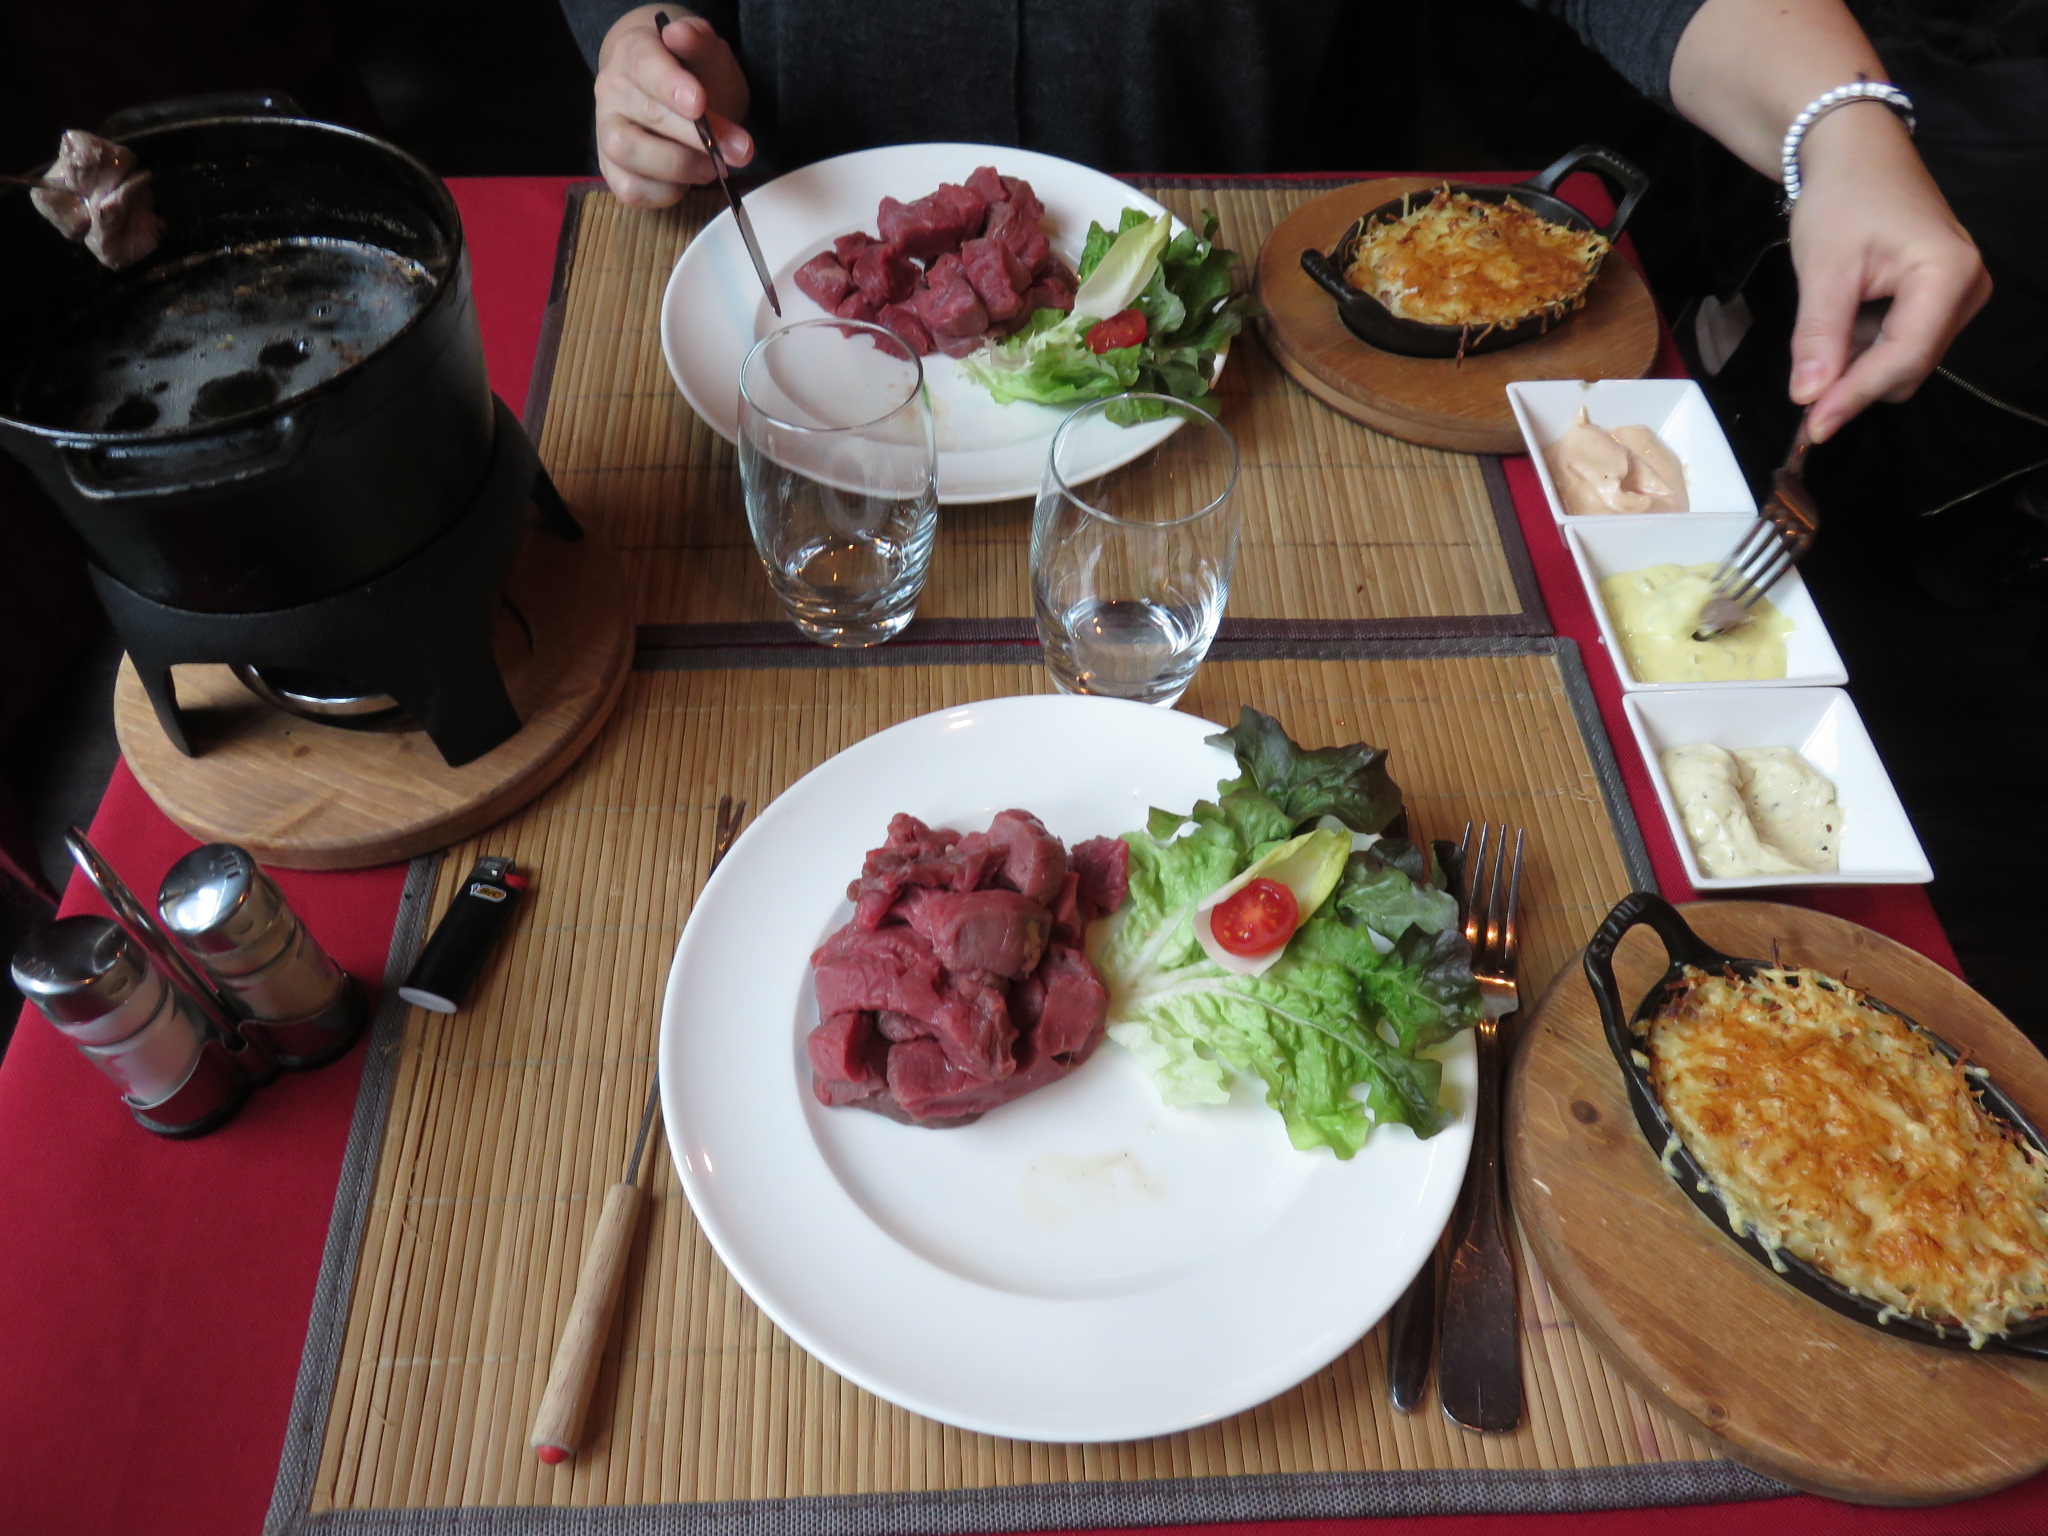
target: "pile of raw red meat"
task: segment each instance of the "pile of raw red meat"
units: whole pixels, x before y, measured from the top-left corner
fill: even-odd
[[[963,184],[947,184],[909,204],[883,197],[878,210],[879,238],[859,231],[837,237],[832,251],[820,254],[799,268],[793,278],[802,291],[839,318],[874,322],[891,329],[922,356],[937,350],[958,358],[974,351],[990,336],[1006,336],[1023,325],[1037,308],[1071,310],[1078,280],[1052,251],[1039,223],[1046,211],[1028,183],[981,166]]]
[[[1106,987],[1082,948],[1088,923],[1122,905],[1128,887],[1128,847],[1118,839],[1096,838],[1068,850],[1030,812],[1006,810],[985,831],[961,834],[900,813],[891,820],[886,844],[867,853],[861,877],[848,887],[856,915],[811,956],[821,1021],[806,1042],[816,1096],[826,1105],[858,1105],[906,1122],[932,1126],[959,1125],[1067,1074],[1088,1059],[1102,1039],[1108,1003]]]

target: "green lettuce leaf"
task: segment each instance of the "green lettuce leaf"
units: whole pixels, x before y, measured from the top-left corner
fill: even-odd
[[[1354,1155],[1378,1124],[1401,1123],[1428,1137],[1443,1126],[1440,1064],[1420,1053],[1470,1024],[1478,1015],[1478,994],[1451,898],[1433,883],[1429,857],[1406,842],[1386,838],[1350,856],[1336,893],[1302,925],[1279,960],[1259,976],[1236,976],[1208,959],[1193,935],[1195,907],[1300,827],[1337,807],[1371,807],[1383,825],[1400,811],[1399,791],[1384,772],[1384,754],[1362,746],[1321,754],[1302,753],[1268,718],[1249,710],[1232,736],[1257,749],[1239,754],[1248,771],[1185,813],[1154,809],[1144,830],[1126,833],[1131,877],[1126,903],[1090,933],[1090,952],[1111,993],[1109,1035],[1144,1065],[1169,1106],[1225,1102],[1235,1074],[1258,1078],[1297,1148],[1329,1147],[1341,1159]],[[1340,760],[1372,787],[1343,786],[1330,765]]]
[[[1057,310],[1041,309],[1017,335],[997,345],[985,347],[962,361],[962,372],[989,390],[998,402],[1028,401],[1047,404],[1075,403],[1119,394],[1136,387],[1139,376],[1141,347],[1113,349],[1097,355],[1084,341],[1088,323]]]
[[[1352,853],[1332,902],[1346,923],[1367,926],[1392,942],[1412,926],[1430,934],[1443,932],[1457,921],[1457,902],[1451,893],[1429,882],[1420,851],[1403,839],[1382,838],[1367,849]]]
[[[1153,272],[1131,305],[1146,314],[1149,335],[1139,346],[1094,356],[1084,342],[1092,321],[1044,309],[1011,338],[985,347],[962,362],[962,371],[1002,402],[1074,403],[1133,391],[1167,395],[1212,412],[1215,408],[1210,383],[1219,351],[1261,307],[1250,295],[1230,291],[1234,253],[1215,244],[1217,219],[1205,210],[1199,229],[1184,229],[1167,243]],[[1076,270],[1083,283],[1092,275],[1120,234],[1148,222],[1147,214],[1125,208],[1114,231],[1092,222]],[[1152,401],[1119,401],[1106,412],[1112,421],[1127,426],[1163,417],[1168,407]]]
[[[1384,768],[1386,751],[1362,743],[1310,750],[1298,747],[1273,718],[1244,705],[1237,727],[1207,739],[1234,752],[1246,776],[1292,819],[1294,827],[1327,813],[1359,833],[1381,833],[1402,811],[1400,791]]]

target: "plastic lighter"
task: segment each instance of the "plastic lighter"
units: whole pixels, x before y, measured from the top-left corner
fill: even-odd
[[[511,859],[485,856],[471,869],[398,993],[407,1002],[439,1013],[454,1013],[476,981],[530,883],[527,875],[517,872]]]

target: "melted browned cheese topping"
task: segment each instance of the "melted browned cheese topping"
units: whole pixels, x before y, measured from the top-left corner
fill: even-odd
[[[1518,202],[1491,203],[1445,189],[1399,218],[1374,223],[1358,243],[1347,277],[1352,285],[1377,297],[1397,317],[1421,322],[1467,326],[1511,326],[1536,316],[1560,317],[1581,302],[1609,242],[1597,233],[1577,231],[1539,216]]]
[[[1769,969],[1748,980],[1688,968],[1668,1004],[1650,1024],[1646,1043],[1656,1090],[1683,1143],[1710,1176],[1737,1231],[1747,1229],[1768,1249],[1783,1247],[1840,1284],[1895,1311],[1967,1331],[1974,1343],[2048,1309],[2048,1166],[1977,1104],[1966,1068],[1949,1061],[1897,1017],[1873,1007],[1856,991],[1810,970]]]

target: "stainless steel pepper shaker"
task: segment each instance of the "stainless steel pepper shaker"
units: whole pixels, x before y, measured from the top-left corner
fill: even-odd
[[[158,912],[171,934],[219,986],[242,1017],[238,1028],[268,1048],[281,1068],[310,1071],[343,1055],[362,1031],[366,1012],[360,990],[321,948],[253,857],[233,844],[209,844],[183,856],[169,871],[159,891]]]
[[[32,930],[12,961],[15,986],[119,1088],[133,1117],[148,1130],[174,1138],[200,1135],[225,1123],[242,1106],[249,1084],[222,1041],[182,991],[170,983],[137,943],[115,923],[98,916],[76,916],[42,923]]]

